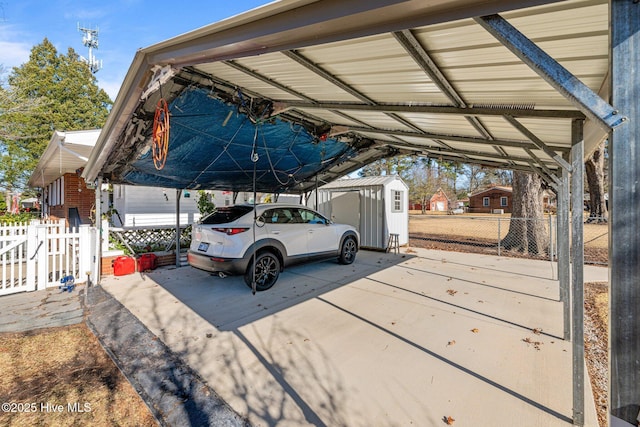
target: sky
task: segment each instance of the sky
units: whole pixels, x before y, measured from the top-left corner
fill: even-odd
[[[88,57],[88,48],[84,46],[82,40],[83,34],[78,31],[78,26],[99,30],[99,46],[93,55],[102,62],[102,69],[96,73],[98,84],[114,100],[137,50],[271,2],[267,0],[211,0],[207,1],[123,0],[96,1],[58,0],[0,0],[0,63],[6,74],[14,67],[28,61],[31,48],[40,43],[46,38],[64,55],[70,46],[81,56]]]

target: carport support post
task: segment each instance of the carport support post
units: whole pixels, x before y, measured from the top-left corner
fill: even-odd
[[[94,270],[92,283],[96,285],[100,283],[100,278],[102,258],[102,241],[103,237],[102,222],[102,185],[103,179],[101,175],[96,178],[95,195],[95,225],[96,229],[95,250]]]
[[[181,267],[180,254],[180,239],[181,235],[180,230],[180,204],[181,190],[177,188],[176,193],[176,234],[175,238],[176,254],[176,267]]]
[[[572,285],[572,332],[573,376],[573,425],[584,426],[584,370],[585,366],[584,351],[584,257],[583,225],[584,219],[583,215],[584,197],[584,157],[583,120],[573,120],[572,125],[572,137],[571,160],[572,167],[571,182],[571,223],[572,233],[571,237]]]
[[[560,299],[563,304],[563,339],[568,342],[571,338],[571,317],[570,294],[570,257],[569,248],[570,244],[569,221],[569,174],[566,169],[561,168],[560,182],[558,186],[557,230],[556,234],[557,240],[557,261],[558,275],[560,290]]]
[[[610,0],[611,90],[611,103],[630,120],[610,134],[609,153],[609,306],[609,422],[611,427],[638,425],[636,420],[640,407],[640,287],[637,282],[640,277],[640,240],[637,235],[640,228],[640,146],[637,141],[640,134],[640,71],[638,67],[640,60],[640,2],[625,0]]]

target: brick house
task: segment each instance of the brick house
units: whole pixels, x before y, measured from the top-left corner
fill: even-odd
[[[479,190],[471,194],[469,198],[469,211],[473,213],[495,213],[501,210],[505,213],[512,213],[512,188],[504,186],[493,186],[482,190]]]
[[[445,212],[449,210],[455,208],[453,207],[450,200],[444,191],[440,188],[433,194],[433,195],[430,199],[429,210],[434,211],[443,211]]]
[[[81,224],[90,224],[91,212],[95,203],[95,191],[87,187],[86,183],[80,175],[83,169],[99,135],[100,130],[84,130],[70,132],[54,131],[52,137],[28,183],[31,188],[41,188],[40,203],[43,216],[55,219],[67,219],[67,226],[77,226]]]

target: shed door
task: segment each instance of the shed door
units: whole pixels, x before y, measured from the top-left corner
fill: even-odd
[[[436,210],[439,211],[443,211],[445,210],[444,201],[437,201],[437,206]]]
[[[352,225],[359,230],[360,226],[360,193],[357,191],[347,191],[345,192],[333,192],[331,200],[332,208],[331,212],[332,212],[331,218],[333,222]]]

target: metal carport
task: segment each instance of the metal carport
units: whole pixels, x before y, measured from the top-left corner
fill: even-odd
[[[640,352],[638,336],[638,258],[637,165],[638,33],[640,22],[637,3],[629,1],[461,1],[303,1],[276,2],[138,51],[84,173],[84,179],[186,188],[250,189],[255,173],[262,190],[307,192],[319,182],[329,182],[380,158],[399,153],[412,153],[509,169],[535,171],[558,190],[560,205],[559,273],[565,305],[565,337],[574,341],[574,423],[583,424],[582,281],[582,162],[603,139],[610,137],[610,203],[611,366],[610,407],[612,424],[636,422],[640,391]],[[166,168],[157,171],[150,155],[154,112],[160,97],[168,101],[172,125]],[[572,251],[569,242],[570,197],[573,203]]]

